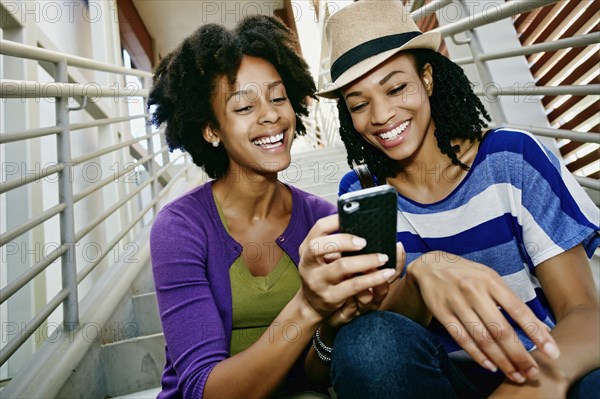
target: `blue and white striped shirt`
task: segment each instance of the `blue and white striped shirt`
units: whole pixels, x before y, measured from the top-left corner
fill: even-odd
[[[397,240],[402,242],[407,253],[407,263],[430,251],[441,250],[489,266],[499,273],[507,284],[534,312],[540,320],[553,328],[555,320],[535,273],[535,266],[581,243],[590,258],[600,244],[600,211],[554,154],[529,133],[502,128],[489,131],[484,137],[474,161],[465,178],[447,197],[433,204],[421,204],[398,194],[398,215]],[[453,358],[468,357],[440,324],[435,321],[428,327],[440,340]],[[359,190],[360,184],[354,172],[349,172],[340,183],[340,193]],[[529,351],[535,346],[518,327],[516,333]]]

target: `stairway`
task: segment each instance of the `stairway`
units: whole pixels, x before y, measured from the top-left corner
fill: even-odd
[[[337,200],[338,187],[340,179],[350,170],[346,160],[346,152],[344,147],[333,146],[325,149],[306,151],[298,153],[292,153],[292,161],[289,167],[278,175],[280,180],[306,191],[319,196],[333,203]]]
[[[160,383],[160,378],[165,361],[164,346],[164,339],[157,310],[157,302],[151,272],[151,264],[147,260],[140,273],[133,283],[129,292],[116,307],[112,315],[102,328],[101,336],[93,339],[98,342],[88,350],[77,367],[57,394],[55,398],[74,398],[78,397],[95,398],[112,398],[157,387]],[[155,398],[158,390],[145,392],[140,398]]]
[[[164,346],[164,339],[157,310],[157,302],[152,279],[150,262],[147,262],[132,286],[130,292],[120,303],[102,329],[102,335],[98,343],[88,351],[73,374],[69,378],[56,397],[61,398],[87,397],[92,398],[146,399],[155,398],[160,390],[160,378],[165,361]],[[293,152],[291,166],[279,174],[280,180],[322,197],[332,202],[336,201],[339,180],[349,169],[346,163],[346,155],[343,147],[332,147],[327,149]]]

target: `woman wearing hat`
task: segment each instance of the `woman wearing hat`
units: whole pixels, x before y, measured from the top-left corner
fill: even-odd
[[[331,84],[317,95],[338,99],[342,138],[348,153],[348,163],[365,163],[378,182],[392,184],[398,191],[398,239],[404,246],[407,257],[407,275],[393,284],[382,307],[394,312],[375,312],[359,317],[339,331],[333,345],[331,378],[339,398],[395,397],[418,398],[464,397],[565,397],[568,391],[578,397],[594,397],[600,390],[600,367],[600,309],[588,259],[600,245],[598,209],[555,156],[530,134],[502,128],[485,131],[488,115],[459,67],[437,52],[441,35],[431,32],[422,34],[399,1],[359,1],[332,15],[325,26],[331,52]],[[351,171],[340,183],[340,193],[362,188],[355,173]]]
[[[306,100],[316,89],[306,64],[294,51],[294,36],[280,21],[263,15],[245,18],[232,32],[214,23],[201,27],[161,62],[156,71],[149,103],[155,105],[153,121],[157,126],[166,121],[166,138],[171,148],[181,148],[189,152],[196,164],[204,169],[213,180],[196,188],[163,207],[153,224],[150,241],[153,270],[159,309],[166,343],[166,360],[159,398],[245,398],[266,397],[275,393],[283,397],[305,391],[323,389],[306,378],[305,366],[314,377],[327,371],[317,356],[327,359],[328,354],[315,332],[318,326],[326,339],[328,329],[350,320],[356,309],[366,310],[380,305],[390,282],[399,273],[394,270],[377,270],[387,259],[371,254],[341,259],[338,252],[362,248],[365,240],[347,235],[326,235],[339,227],[334,206],[326,201],[278,181],[276,174],[290,164],[290,149],[295,136],[305,131],[299,116],[306,115]]]

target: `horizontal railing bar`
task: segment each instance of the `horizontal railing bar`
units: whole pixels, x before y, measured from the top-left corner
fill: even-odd
[[[162,151],[154,154],[149,154],[137,161],[137,163],[133,163],[121,171],[117,173],[112,177],[110,176],[104,179],[73,196],[73,202],[75,203],[103,187],[116,180],[125,174],[129,172],[135,168],[144,164],[144,163],[162,153]]]
[[[98,85],[87,85],[69,83],[53,82],[42,83],[35,81],[29,81],[4,79],[0,81],[0,98],[46,98],[69,97],[88,97],[88,99],[94,99],[98,97],[147,97],[149,94],[149,89],[135,88],[119,88],[115,89],[108,87],[102,87]]]
[[[154,176],[147,178],[147,180],[139,185],[136,189],[131,192],[125,197],[116,203],[89,223],[75,234],[75,242],[78,242],[101,223],[105,220],[115,212],[122,206],[140,192],[146,187],[154,180]]]
[[[0,194],[4,193],[25,185],[34,181],[36,181],[53,174],[61,172],[64,168],[64,163],[59,163],[47,166],[41,171],[33,173],[29,175],[19,177],[4,183],[0,183]],[[106,183],[97,187],[95,190],[89,190],[95,186],[93,186],[87,189],[86,191],[92,192],[107,184],[112,180],[121,176],[127,171],[124,171],[117,176],[104,179]],[[145,157],[132,167],[141,165],[149,159]],[[85,196],[74,196],[75,202],[76,202]],[[77,162],[68,163],[71,167],[75,166],[79,163]],[[153,155],[154,157],[165,151],[161,151]],[[160,132],[156,132],[151,135],[161,134]],[[167,146],[162,147],[167,149]]]
[[[0,144],[4,144],[16,141],[25,140],[60,133],[63,129],[60,127],[46,127],[42,128],[30,129],[27,130],[3,134],[0,134]],[[70,131],[100,126],[108,124],[123,122],[141,118],[146,118],[150,116],[150,114],[139,114],[139,115],[99,119],[94,121],[82,123],[73,124],[69,126]]]
[[[66,204],[61,203],[43,212],[29,221],[18,226],[13,229],[6,232],[0,235],[0,247],[4,246],[5,244],[9,242],[13,239],[25,233],[31,229],[42,223],[63,211],[66,207]]]
[[[120,234],[115,237],[107,246],[107,250],[103,250],[99,258],[95,260],[92,264],[85,266],[77,275],[77,280],[78,284],[86,278],[93,270],[106,256],[121,240],[143,217],[154,205],[157,201],[157,199],[154,199],[143,209],[139,212],[135,219],[134,219],[122,230]]]
[[[452,2],[452,0],[440,0],[438,1],[434,0],[426,5],[412,12],[411,15],[412,19],[416,22],[424,18],[429,15],[434,13]]]
[[[43,178],[53,174],[61,172],[64,168],[64,163],[58,163],[47,166],[42,170],[38,172],[33,173],[30,175],[21,176],[4,183],[0,183],[0,194],[10,191],[14,189],[25,185],[34,181],[40,180]]]
[[[165,165],[162,166],[156,173],[157,178],[161,176],[167,170],[174,166],[175,162],[185,154],[183,153],[182,153]],[[162,150],[161,153],[163,152]]]
[[[55,297],[48,302],[37,315],[26,324],[24,330],[19,331],[19,334],[9,341],[0,351],[0,366],[4,364],[16,350],[26,342],[27,340],[64,300],[68,297],[69,293],[68,289],[63,288]]]
[[[147,135],[128,140],[124,142],[110,146],[89,154],[79,157],[71,159],[73,163],[78,164],[101,156],[115,151],[122,148],[126,147],[138,142],[152,137],[162,132],[158,131]]]
[[[572,95],[579,96],[592,95],[600,93],[600,84],[576,85],[550,86],[535,86],[533,83],[523,84],[523,87],[511,88],[513,87],[498,87],[494,85],[489,85],[484,90],[480,89],[473,90],[477,96],[493,96],[491,97],[513,95],[519,96],[526,95],[552,96],[565,95]]]
[[[46,127],[42,128],[30,129],[27,130],[4,134],[0,134],[0,144],[4,144],[17,141],[24,140],[56,134],[62,131],[62,127]]]
[[[98,119],[90,122],[71,124],[69,127],[70,131],[88,128],[95,127],[116,123],[128,121],[141,118],[149,117],[151,114],[140,114],[138,115],[128,116],[109,118]]]
[[[498,6],[488,8],[480,13],[468,16],[458,21],[432,30],[440,33],[445,37],[449,36],[498,21],[519,14],[557,2],[559,0],[514,0]]]
[[[0,54],[17,57],[19,57],[41,61],[46,61],[55,63],[65,61],[70,66],[78,67],[106,72],[143,77],[152,77],[151,73],[145,71],[132,69],[115,65],[100,62],[86,58],[67,54],[37,47],[22,44],[7,40],[0,40]]]
[[[506,126],[506,127],[530,132],[540,136],[554,138],[563,138],[578,142],[589,143],[600,143],[600,134],[596,133],[590,133],[561,129],[548,128],[537,126],[510,124]]]
[[[169,163],[161,167],[155,174],[156,178],[158,179],[164,173],[168,170],[174,166],[174,160],[173,162],[169,162]]]
[[[519,48],[483,54],[479,57],[478,61],[484,62],[487,61],[507,58],[524,55],[528,55],[543,52],[549,52],[564,49],[586,46],[600,42],[600,32],[596,32],[568,38],[561,39],[554,41],[525,46]],[[457,64],[461,65],[466,64],[473,63],[474,61],[473,57],[466,57],[464,58],[456,59],[452,60]]]
[[[596,191],[600,191],[600,180],[595,179],[581,176],[573,175],[577,182],[583,187],[585,187]]]
[[[70,245],[64,244],[54,249],[48,256],[43,255],[44,259],[32,266],[1,290],[0,291],[0,304],[4,303],[9,298],[17,291],[24,286],[56,260],[62,256],[68,249]]]

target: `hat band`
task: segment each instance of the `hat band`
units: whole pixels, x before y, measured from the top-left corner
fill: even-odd
[[[368,58],[383,52],[402,46],[412,39],[422,34],[420,31],[412,31],[373,39],[355,47],[340,56],[332,65],[330,71],[333,83],[345,72],[354,65]]]

